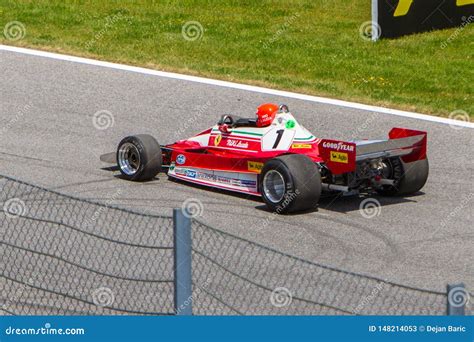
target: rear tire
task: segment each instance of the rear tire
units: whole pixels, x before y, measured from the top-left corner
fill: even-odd
[[[426,182],[429,174],[429,163],[427,158],[420,160],[408,163],[403,162],[400,158],[394,158],[389,161],[392,165],[394,172],[392,176],[396,181],[395,185],[385,186],[377,191],[382,195],[389,196],[400,196],[413,194],[422,189]]]
[[[151,135],[141,134],[143,135],[130,136],[123,139],[119,144],[117,150],[117,163],[121,173],[125,179],[133,181],[144,181],[149,180],[156,176],[161,170],[162,162],[162,152],[159,144]]]
[[[321,194],[321,179],[318,167],[310,158],[304,155],[294,154],[276,157],[266,162],[259,177],[259,188],[263,199],[269,209],[279,214],[308,210],[316,207]]]

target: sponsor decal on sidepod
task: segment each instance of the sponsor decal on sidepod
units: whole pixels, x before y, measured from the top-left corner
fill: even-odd
[[[180,154],[179,154],[176,159],[176,163],[181,165],[185,163],[186,161],[186,157],[184,155]]]
[[[248,167],[248,171],[250,171],[260,173],[264,165],[263,163],[259,162],[252,161],[248,161],[247,163]]]
[[[198,173],[194,170],[186,170],[185,172],[185,176],[188,177],[192,178],[196,178],[197,174]]]
[[[242,148],[248,148],[249,144],[248,142],[244,142],[239,140],[240,141],[234,140],[229,140],[231,139],[227,140],[227,146],[231,147]]]

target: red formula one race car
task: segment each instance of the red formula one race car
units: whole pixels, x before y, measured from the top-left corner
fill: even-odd
[[[119,144],[116,152],[101,155],[101,161],[117,164],[124,178],[129,180],[140,181],[150,180],[160,172],[167,172],[169,177],[193,183],[262,197],[270,210],[282,213],[313,209],[319,201],[322,192],[338,192],[375,191],[383,195],[405,195],[417,192],[423,187],[428,177],[427,142],[426,132],[394,127],[386,140],[341,141],[317,138],[299,124],[286,105],[264,104],[259,107],[254,118],[243,118],[231,115],[223,115],[216,125],[190,138],[166,145],[161,145],[150,135],[139,135],[126,137]]]

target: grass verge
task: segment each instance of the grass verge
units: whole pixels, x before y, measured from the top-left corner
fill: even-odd
[[[12,1],[0,0],[0,25],[5,30],[0,40],[2,44],[29,47],[135,65],[281,89],[445,116],[454,111],[464,111],[474,116],[473,48],[474,44],[474,30],[471,24],[460,32],[451,29],[410,36],[394,40],[384,40],[374,44],[361,38],[359,32],[360,25],[370,19],[370,1],[356,0],[334,1],[323,0],[255,1],[218,0],[154,1]],[[20,22],[15,32],[11,26],[14,21]]]

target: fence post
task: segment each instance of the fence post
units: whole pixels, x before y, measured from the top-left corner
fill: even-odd
[[[372,41],[376,41],[379,40],[381,32],[379,32],[379,28],[378,9],[378,4],[379,0],[372,0],[371,10],[372,16]]]
[[[458,284],[447,284],[447,315],[454,316],[465,316],[465,307],[467,303],[469,295],[463,283]]]
[[[192,245],[191,234],[191,220],[188,215],[184,215],[182,208],[176,209],[176,207],[173,211],[174,239],[174,303],[176,315],[192,315],[192,286],[191,263],[191,249]]]

